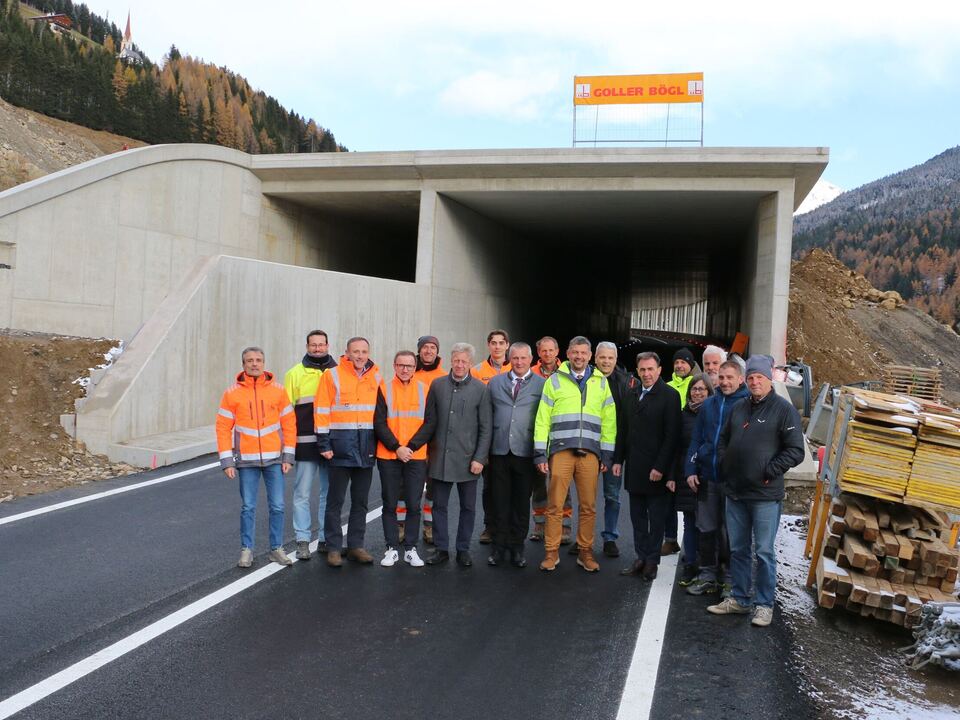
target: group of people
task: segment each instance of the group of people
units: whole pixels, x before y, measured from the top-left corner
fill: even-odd
[[[243,368],[222,398],[216,422],[219,458],[225,475],[238,480],[242,502],[240,568],[253,565],[254,522],[260,479],[264,481],[269,509],[270,560],[291,564],[283,546],[284,476],[295,465],[293,523],[299,560],[311,559],[311,488],[318,486],[318,551],[334,569],[348,560],[367,565],[375,561],[364,543],[373,467],[379,468],[385,548],[380,564],[437,565],[451,561],[449,498],[456,488],[460,509],[453,546],[457,564],[470,568],[479,483],[484,526],[479,542],[491,545],[487,565],[526,567],[526,540],[543,543],[542,571],[555,571],[560,561],[560,546],[568,543],[579,567],[590,573],[600,570],[594,552],[598,489],[603,495],[602,553],[617,558],[621,487],[628,492],[635,558],[620,574],[654,580],[662,555],[683,551],[680,583],[693,595],[720,594],[720,601],[706,608],[713,614],[752,614],[754,626],[771,624],[776,580],[775,542],[784,490],[783,473],[803,460],[804,444],[799,413],[773,390],[774,358],[758,354],[745,361],[713,345],[703,350],[703,370],[687,348],[674,354],[670,380],[662,378],[661,358],[653,351],[637,354],[634,373],[619,367],[616,344],[571,338],[562,363],[557,339],[543,336],[534,348],[497,329],[487,334],[488,357],[476,363],[474,346],[458,342],[450,348],[449,370],[442,367],[439,339],[428,335],[393,357],[393,378],[386,378],[370,357],[370,343],[363,337],[350,338],[339,361],[330,356],[328,334],[317,329],[307,335],[304,359],[287,372],[282,385],[264,366],[264,350],[250,346],[242,351]],[[349,491],[350,507],[345,545],[340,518]],[[576,488],[577,532],[572,536],[571,485]],[[421,519],[427,554],[418,555]],[[683,515],[682,546],[678,540],[678,513]]]

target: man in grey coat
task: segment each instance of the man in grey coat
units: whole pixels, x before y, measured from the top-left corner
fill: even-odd
[[[488,518],[488,527],[492,528],[494,547],[488,559],[488,565],[496,566],[504,563],[508,552],[511,565],[522,568],[526,566],[523,547],[529,525],[531,491],[535,475],[533,438],[534,422],[546,379],[531,371],[532,349],[527,343],[517,342],[510,347],[508,355],[511,369],[508,373],[495,376],[488,384],[487,400],[492,412],[493,430],[488,479],[492,487],[492,523]]]
[[[475,352],[472,344],[458,343],[452,347],[450,355],[451,370],[449,375],[434,380],[428,393],[426,414],[436,417],[436,428],[428,448],[428,473],[433,481],[433,531],[434,547],[425,559],[427,564],[435,565],[449,561],[448,504],[453,487],[457,487],[460,508],[456,546],[458,564],[464,567],[473,565],[469,549],[474,528],[477,486],[480,475],[488,461],[492,430],[491,407],[486,398],[488,387],[470,374]]]

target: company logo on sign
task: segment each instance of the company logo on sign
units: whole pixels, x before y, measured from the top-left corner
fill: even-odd
[[[581,83],[575,85],[575,98],[590,98],[591,85],[588,83]]]
[[[689,80],[688,85],[687,94],[691,96],[703,96],[703,80]]]

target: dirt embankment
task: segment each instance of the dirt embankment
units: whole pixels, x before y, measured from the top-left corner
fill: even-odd
[[[72,440],[59,424],[59,415],[73,411],[74,400],[83,396],[85,388],[73,381],[89,375],[89,369],[104,364],[106,354],[116,343],[109,340],[96,340],[4,331],[0,336],[0,367],[5,368],[0,384],[0,501],[130,473],[135,469],[87,452],[83,445]]]
[[[955,405],[960,404],[960,337],[948,327],[904,304],[897,292],[877,290],[861,275],[848,269],[831,255],[821,250],[814,250],[802,260],[794,262],[792,267],[787,347],[788,358],[802,360],[813,367],[815,383],[828,382],[833,384],[880,379],[882,365],[895,364],[943,368],[944,401]]]
[[[106,132],[94,130],[56,119],[11,105],[0,99],[0,191],[103,155],[123,150],[124,144],[129,148],[144,146],[144,142]]]

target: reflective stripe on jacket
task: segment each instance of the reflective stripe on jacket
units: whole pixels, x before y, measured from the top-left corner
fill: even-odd
[[[555,373],[546,381],[536,418],[534,432],[534,449],[537,463],[563,449],[581,449],[596,454],[607,467],[611,467],[617,434],[617,420],[615,403],[608,380],[595,368],[586,380],[582,391],[571,371],[569,363],[565,361]]]
[[[294,463],[296,424],[293,408],[290,404],[284,387],[275,381],[272,373],[266,372],[254,379],[242,372],[236,377],[236,383],[223,393],[216,420],[216,430],[218,450],[221,467],[261,467],[281,462]]]
[[[327,368],[322,369],[305,366],[302,362],[289,369],[284,378],[284,386],[295,413],[297,425],[296,459],[313,462],[320,460],[314,427],[313,408],[316,391],[321,377]],[[336,362],[328,356],[329,368],[336,367]]]
[[[497,375],[506,373],[511,370],[511,365],[506,361],[499,369],[495,368],[490,362],[490,357],[471,368],[471,375],[487,385],[491,379]]]
[[[373,467],[376,445],[373,424],[378,392],[382,379],[379,369],[372,361],[368,361],[364,374],[359,377],[348,357],[342,356],[337,366],[323,373],[318,386],[314,404],[314,427],[320,452],[334,451],[333,458],[329,461],[331,465],[345,467]]]
[[[379,401],[384,399],[385,425],[397,445],[393,449],[389,449],[378,435],[376,457],[385,460],[396,460],[397,456],[395,451],[397,447],[406,446],[413,450],[412,460],[427,460],[427,447],[424,442],[415,448],[409,444],[421,428],[424,421],[428,388],[424,383],[414,380],[405,384],[395,377],[391,381],[381,383]]]

